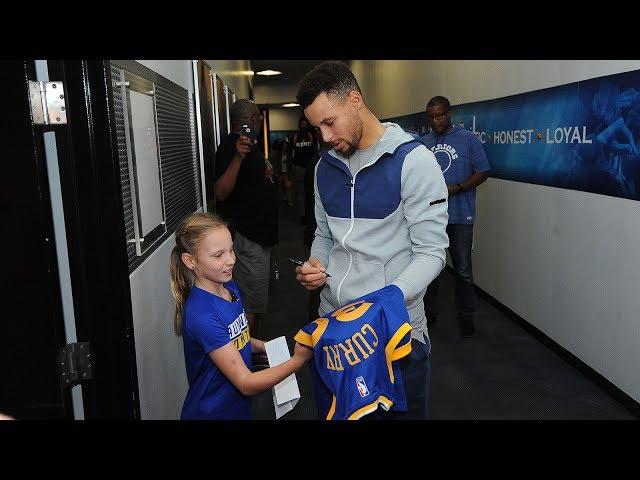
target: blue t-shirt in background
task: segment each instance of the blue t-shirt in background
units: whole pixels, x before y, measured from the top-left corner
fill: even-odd
[[[462,183],[474,173],[487,171],[491,168],[482,144],[477,138],[474,133],[458,126],[453,126],[448,132],[441,134],[428,133],[419,140],[433,152],[442,170],[447,185]],[[448,202],[449,224],[473,224],[476,214],[476,189],[474,188],[449,196]]]
[[[182,410],[181,419],[223,419],[230,420],[251,418],[250,398],[244,395],[226,378],[209,357],[210,352],[233,342],[238,349],[247,367],[251,369],[251,346],[247,319],[241,302],[239,289],[234,281],[223,284],[238,300],[230,302],[193,285],[185,305],[182,332],[186,368],[189,386]]]

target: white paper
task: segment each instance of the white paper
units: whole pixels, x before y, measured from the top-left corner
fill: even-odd
[[[280,418],[286,413],[292,410],[300,398],[300,393],[295,373],[292,374],[276,385],[272,389],[272,393],[275,410],[276,419]],[[289,359],[290,355],[287,343],[285,337],[281,336],[265,343],[265,348],[270,367],[283,363]]]

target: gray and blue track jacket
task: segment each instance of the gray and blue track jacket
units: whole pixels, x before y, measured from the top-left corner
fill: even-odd
[[[333,149],[323,154],[316,167],[315,176],[315,213],[317,226],[310,256],[319,258],[330,275],[321,294],[319,314],[324,315],[338,308],[351,300],[391,284],[398,286],[404,295],[412,326],[412,337],[424,343],[423,334],[427,334],[423,297],[427,287],[445,265],[445,249],[449,244],[446,228],[448,220],[447,205],[448,192],[442,172],[432,152],[395,123],[382,123],[387,128],[378,143],[367,150],[371,153],[370,159],[353,175],[348,166],[348,160]]]

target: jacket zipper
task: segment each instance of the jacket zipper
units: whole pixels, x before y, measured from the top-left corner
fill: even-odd
[[[349,255],[349,265],[346,273],[338,286],[336,294],[338,302],[338,306],[342,306],[342,302],[340,296],[342,286],[351,269],[353,261],[353,256],[350,250],[346,247],[345,242],[346,239],[353,229],[355,221],[354,210],[354,206],[355,184],[357,175],[359,172],[377,162],[382,156],[382,155],[369,163],[361,167],[353,176],[351,181],[350,204],[350,212],[351,220],[349,229],[340,242],[342,246]]]

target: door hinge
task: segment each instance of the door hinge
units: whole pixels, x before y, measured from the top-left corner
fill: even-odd
[[[67,124],[67,113],[64,90],[62,82],[29,81],[29,94],[33,124],[36,125],[46,125]]]
[[[63,388],[71,387],[84,381],[93,379],[93,359],[89,342],[81,342],[77,343],[71,343],[62,348],[59,353],[60,373],[61,383]]]

